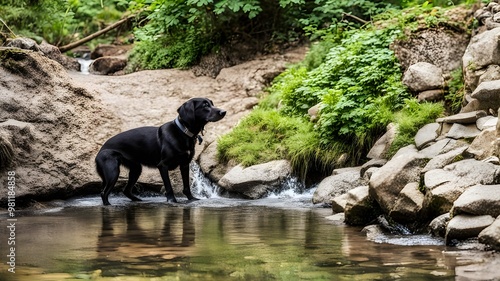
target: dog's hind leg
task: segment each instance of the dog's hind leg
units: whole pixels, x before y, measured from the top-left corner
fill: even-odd
[[[132,163],[134,164],[126,165],[129,169],[129,176],[127,184],[124,189],[124,193],[127,197],[133,201],[142,201],[141,199],[132,194],[132,190],[139,177],[141,174],[142,170],[142,166],[140,164]]]
[[[119,159],[111,153],[104,151],[100,151],[97,156],[95,160],[98,173],[103,181],[103,189],[101,193],[101,198],[104,205],[110,205],[108,198],[111,191],[115,185],[118,179],[120,171],[119,172],[120,163]]]

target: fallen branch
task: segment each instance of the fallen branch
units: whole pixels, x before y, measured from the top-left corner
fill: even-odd
[[[350,14],[343,12],[343,15],[346,16],[353,18],[353,19],[358,21],[363,24],[367,24],[369,22],[358,17],[351,14]]]
[[[63,53],[79,46],[88,42],[89,41],[94,39],[107,32],[116,28],[125,23],[131,19],[135,17],[135,15],[131,15],[105,28],[86,37],[72,43],[59,47],[59,50]]]

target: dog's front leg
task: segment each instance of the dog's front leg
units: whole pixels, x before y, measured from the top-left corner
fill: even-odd
[[[200,200],[193,196],[190,189],[189,178],[189,164],[185,164],[187,165],[180,165],[180,169],[182,178],[183,186],[183,193],[187,196],[188,200]]]
[[[165,195],[167,199],[167,202],[173,203],[177,203],[177,201],[174,195],[174,193],[169,176],[168,172],[168,168],[165,166],[159,166],[158,168],[160,172],[165,188]]]

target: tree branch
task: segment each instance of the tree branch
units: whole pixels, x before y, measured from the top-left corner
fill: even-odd
[[[131,15],[107,27],[88,36],[72,43],[59,47],[59,49],[62,53],[68,51],[88,42],[89,41],[94,39],[107,32],[116,28],[125,23],[131,19],[135,17],[135,15]]]

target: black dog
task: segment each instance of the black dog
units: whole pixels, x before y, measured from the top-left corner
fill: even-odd
[[[108,197],[112,189],[118,180],[120,165],[126,166],[129,170],[129,178],[124,190],[124,194],[133,201],[141,200],[132,194],[132,190],[142,171],[142,165],[158,168],[160,172],[166,191],[167,202],[177,202],[173,191],[168,172],[180,166],[183,185],[183,192],[189,200],[196,200],[191,193],[189,183],[189,165],[194,155],[196,140],[201,141],[199,134],[203,132],[204,126],[209,122],[215,122],[221,120],[227,112],[214,106],[211,100],[204,98],[193,98],[182,105],[177,111],[180,115],[174,120],[166,123],[159,127],[142,127],[123,132],[106,141],[95,158],[97,171],[103,182],[103,189],[101,193],[101,197],[104,205],[110,205]]]

